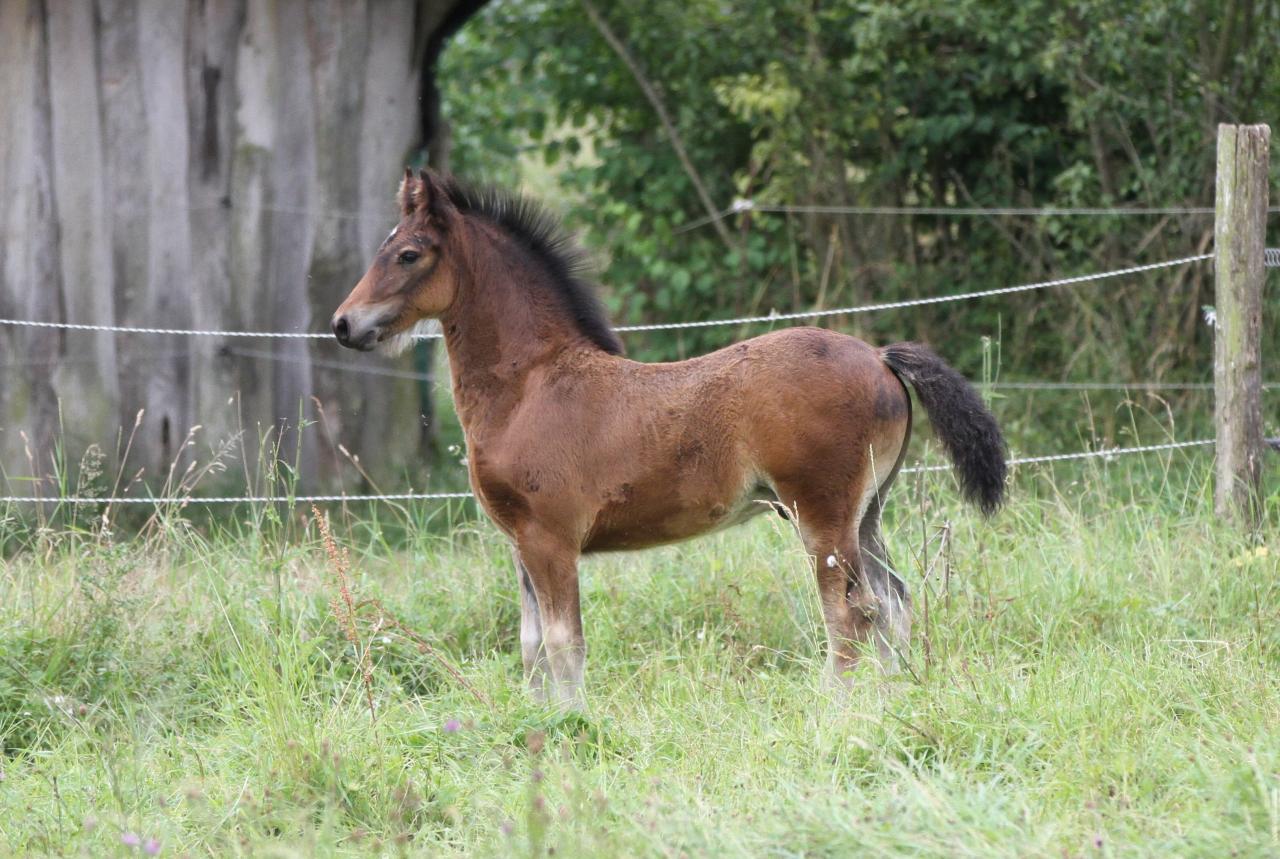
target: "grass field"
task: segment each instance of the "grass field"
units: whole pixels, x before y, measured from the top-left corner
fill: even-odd
[[[583,566],[590,708],[569,716],[531,704],[520,690],[515,580],[503,541],[482,521],[421,527],[422,510],[347,516],[333,510],[334,536],[351,552],[350,603],[301,509],[282,524],[255,510],[209,531],[172,514],[129,539],[89,526],[7,534],[0,601],[0,854],[329,856],[334,855],[779,856],[1274,855],[1280,852],[1280,548],[1274,523],[1257,546],[1216,521],[1211,511],[1208,457],[1201,452],[1022,470],[1009,507],[990,523],[956,505],[948,474],[897,487],[888,524],[891,551],[917,597],[917,633],[908,671],[886,680],[868,671],[848,698],[824,691],[815,585],[791,527],[773,518],[681,547],[591,559]]]

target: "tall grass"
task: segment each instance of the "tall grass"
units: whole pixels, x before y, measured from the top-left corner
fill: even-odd
[[[531,705],[520,689],[515,578],[504,542],[488,525],[460,516],[451,528],[422,527],[428,508],[332,515],[352,615],[334,611],[335,577],[313,520],[274,532],[243,512],[202,530],[184,526],[177,512],[140,539],[84,530],[30,536],[0,574],[0,852],[8,854],[174,855],[854,855],[1266,855],[1280,852],[1280,556],[1274,512],[1261,542],[1248,540],[1213,517],[1207,456],[1178,454],[1022,470],[1009,508],[988,523],[957,504],[948,475],[925,475],[896,487],[887,522],[890,551],[915,592],[918,627],[907,670],[890,679],[868,672],[847,698],[823,689],[820,616],[808,562],[785,522],[770,517],[695,543],[645,553],[596,557],[583,564],[589,709],[573,715]]]

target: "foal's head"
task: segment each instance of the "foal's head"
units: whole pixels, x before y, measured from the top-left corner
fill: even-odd
[[[457,292],[456,275],[445,249],[452,224],[459,216],[441,180],[426,169],[416,175],[407,168],[398,193],[401,219],[379,248],[368,270],[330,320],[333,333],[342,345],[364,351],[376,349],[396,351],[407,344],[416,324],[423,320],[439,316],[451,305]]]

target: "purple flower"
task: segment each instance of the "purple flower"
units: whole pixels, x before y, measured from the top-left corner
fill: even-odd
[[[151,856],[155,856],[159,854],[161,846],[160,841],[154,837],[147,840],[143,848],[147,855]]]
[[[461,727],[460,721],[456,719],[451,719],[446,721],[443,727],[444,733],[455,733],[459,731]]]
[[[126,832],[122,833],[120,839],[122,844],[128,847],[138,847],[141,843],[141,839],[139,835],[133,832]]]

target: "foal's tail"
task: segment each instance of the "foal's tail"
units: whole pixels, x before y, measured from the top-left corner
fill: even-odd
[[[935,432],[956,469],[964,496],[989,516],[1002,504],[1006,474],[1005,445],[999,426],[976,391],[964,377],[923,344],[907,342],[881,348],[882,359],[902,381],[911,385],[925,409]]]

